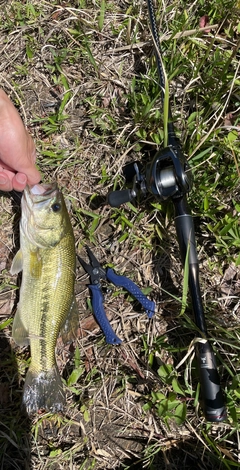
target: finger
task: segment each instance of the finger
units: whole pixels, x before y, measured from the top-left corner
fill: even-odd
[[[12,190],[13,188],[11,179],[4,173],[2,172],[0,172],[0,190],[3,191],[8,192]]]
[[[2,163],[0,166],[0,190],[5,191],[10,191],[13,189],[17,191],[23,191],[27,184],[32,186],[40,182],[41,178],[40,172],[34,167],[31,169],[29,177],[24,173],[21,172],[15,173],[4,164]]]
[[[32,166],[32,167],[28,169],[27,176],[27,184],[32,185],[34,185],[40,182],[41,178],[41,174],[40,173],[35,166]],[[22,173],[17,173],[20,174]]]
[[[12,181],[12,185],[13,189],[20,192],[21,191],[23,191],[26,186],[28,181],[26,175],[22,173],[18,173],[13,177]]]

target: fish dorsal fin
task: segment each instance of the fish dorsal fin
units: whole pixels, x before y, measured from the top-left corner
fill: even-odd
[[[23,267],[23,257],[21,249],[20,249],[16,254],[13,259],[12,264],[10,270],[10,274],[13,275],[17,274],[22,271]]]

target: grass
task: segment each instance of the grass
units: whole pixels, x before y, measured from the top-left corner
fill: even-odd
[[[48,413],[30,418],[24,417],[19,410],[24,376],[30,359],[28,350],[15,349],[11,341],[11,313],[16,296],[16,280],[9,277],[9,266],[17,239],[18,207],[7,194],[1,195],[1,260],[7,260],[1,267],[0,306],[1,358],[0,469],[11,469],[142,469],[239,468],[239,408],[240,388],[239,353],[239,296],[240,292],[239,165],[239,5],[231,1],[157,3],[157,19],[165,38],[162,42],[164,63],[168,77],[172,110],[178,134],[194,174],[194,188],[188,196],[195,222],[200,264],[202,293],[210,339],[218,359],[220,376],[228,407],[228,420],[216,426],[205,422],[199,404],[200,394],[192,341],[198,333],[193,321],[190,305],[186,301],[186,282],[181,265],[174,227],[172,203],[159,203],[150,196],[114,210],[105,204],[109,190],[126,185],[121,170],[130,161],[140,160],[144,166],[150,163],[156,150],[164,144],[163,115],[145,3],[107,2],[18,1],[12,0],[2,6],[0,16],[2,58],[0,72],[2,85],[18,108],[37,144],[39,168],[47,182],[57,178],[72,206],[72,219],[78,252],[88,242],[100,259],[122,274],[126,274],[139,284],[157,304],[157,313],[150,322],[140,313],[133,299],[117,289],[105,297],[105,306],[114,329],[124,341],[120,348],[107,347],[100,331],[92,319],[86,278],[78,268],[76,290],[80,316],[79,336],[72,345],[57,344],[58,363],[67,388],[68,404],[65,414],[54,416]],[[210,32],[198,32],[199,19],[208,14],[210,24],[216,25]]]

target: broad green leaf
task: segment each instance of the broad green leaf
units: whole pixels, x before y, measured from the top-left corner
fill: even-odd
[[[159,377],[167,379],[166,378],[170,375],[173,370],[173,367],[171,365],[163,364],[164,365],[160,366],[157,372],[159,376]]]
[[[177,393],[185,396],[185,393],[184,392],[180,386],[176,378],[173,378],[172,383],[173,390]]]
[[[177,424],[180,425],[184,422],[186,418],[187,410],[186,403],[184,402],[182,403],[180,403],[176,408],[174,414],[174,418]]]
[[[74,369],[70,375],[67,381],[67,385],[70,386],[74,385],[78,381],[80,377],[83,373],[84,372],[84,368],[82,367],[77,368],[79,369]]]

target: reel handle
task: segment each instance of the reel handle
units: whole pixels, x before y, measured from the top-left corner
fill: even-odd
[[[112,207],[118,207],[122,204],[127,203],[125,202],[130,202],[134,199],[136,195],[134,191],[133,193],[133,190],[127,189],[125,190],[123,190],[113,191],[108,194],[107,199],[108,204]]]

